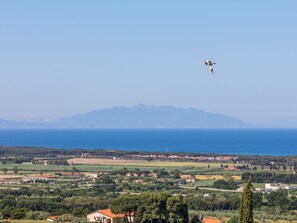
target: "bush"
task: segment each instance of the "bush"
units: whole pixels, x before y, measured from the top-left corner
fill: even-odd
[[[48,217],[49,215],[50,217],[49,213],[40,211],[30,211],[26,213],[25,219],[34,220],[46,220]]]
[[[230,219],[229,219],[227,223],[238,223],[238,218],[239,217],[235,216],[233,217]]]

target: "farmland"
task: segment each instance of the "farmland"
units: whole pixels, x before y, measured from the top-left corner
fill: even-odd
[[[227,160],[219,160],[223,157],[215,157],[182,155],[144,154],[132,154],[102,151],[97,152],[93,151],[94,155],[85,151],[81,154],[76,151],[61,155],[59,151],[51,151],[51,156],[43,157],[41,149],[28,151],[20,149],[19,153],[23,155],[16,156],[8,150],[0,163],[0,213],[0,219],[10,218],[9,222],[14,223],[22,222],[33,223],[43,223],[46,216],[53,215],[70,217],[78,222],[85,222],[85,215],[100,208],[107,208],[112,200],[128,194],[140,195],[144,192],[160,193],[165,191],[170,194],[182,195],[189,208],[190,214],[198,214],[202,213],[206,216],[212,216],[225,221],[231,217],[236,216],[240,201],[240,188],[244,183],[242,177],[248,174],[257,174],[257,183],[253,185],[259,189],[264,188],[264,184],[261,180],[263,176],[273,179],[287,179],[293,171],[294,164],[286,166],[280,162],[273,166],[269,165],[269,158],[263,158],[267,164],[263,165],[248,163],[241,161],[234,160],[234,156]],[[256,193],[258,197],[255,214],[255,219],[264,219],[268,222],[295,222],[297,218],[292,212],[295,208],[296,191],[291,191],[282,198],[286,200],[286,205],[279,205],[276,200],[272,205],[266,201],[276,199]]]
[[[72,164],[77,164],[98,165],[104,165],[117,166],[121,166],[152,167],[192,167],[207,168],[209,164],[210,165],[215,168],[221,167],[219,163],[197,162],[186,162],[166,161],[162,161],[154,160],[149,162],[144,160],[136,160],[114,159],[92,158],[72,158],[74,159],[69,159],[68,162]]]

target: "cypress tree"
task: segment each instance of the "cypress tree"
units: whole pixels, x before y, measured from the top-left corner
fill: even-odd
[[[251,179],[249,176],[249,178],[242,194],[240,209],[239,219],[239,223],[253,223],[253,195],[252,188]]]

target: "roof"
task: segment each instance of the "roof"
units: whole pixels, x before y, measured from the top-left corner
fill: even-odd
[[[202,221],[204,223],[223,223],[221,221],[213,218],[208,217],[204,217]]]
[[[60,217],[58,216],[50,216],[46,219],[55,220],[56,220]]]
[[[103,210],[98,210],[98,213],[100,213],[111,218],[123,218],[126,216],[123,214],[115,214],[110,211],[110,209],[105,209]]]

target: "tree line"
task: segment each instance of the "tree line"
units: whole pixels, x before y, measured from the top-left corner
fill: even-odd
[[[272,172],[259,172],[251,173],[245,172],[247,173],[242,173],[242,180],[245,181],[249,179],[250,176],[252,180],[255,183],[293,183],[297,183],[297,175],[295,174],[279,174]]]
[[[166,192],[156,193],[158,192],[145,192],[138,195],[124,195],[112,200],[110,204],[110,208],[113,213],[124,213],[126,222],[130,222],[132,219],[132,215],[134,215],[134,222],[141,223],[189,223],[188,206],[184,201],[183,196],[173,196]]]

